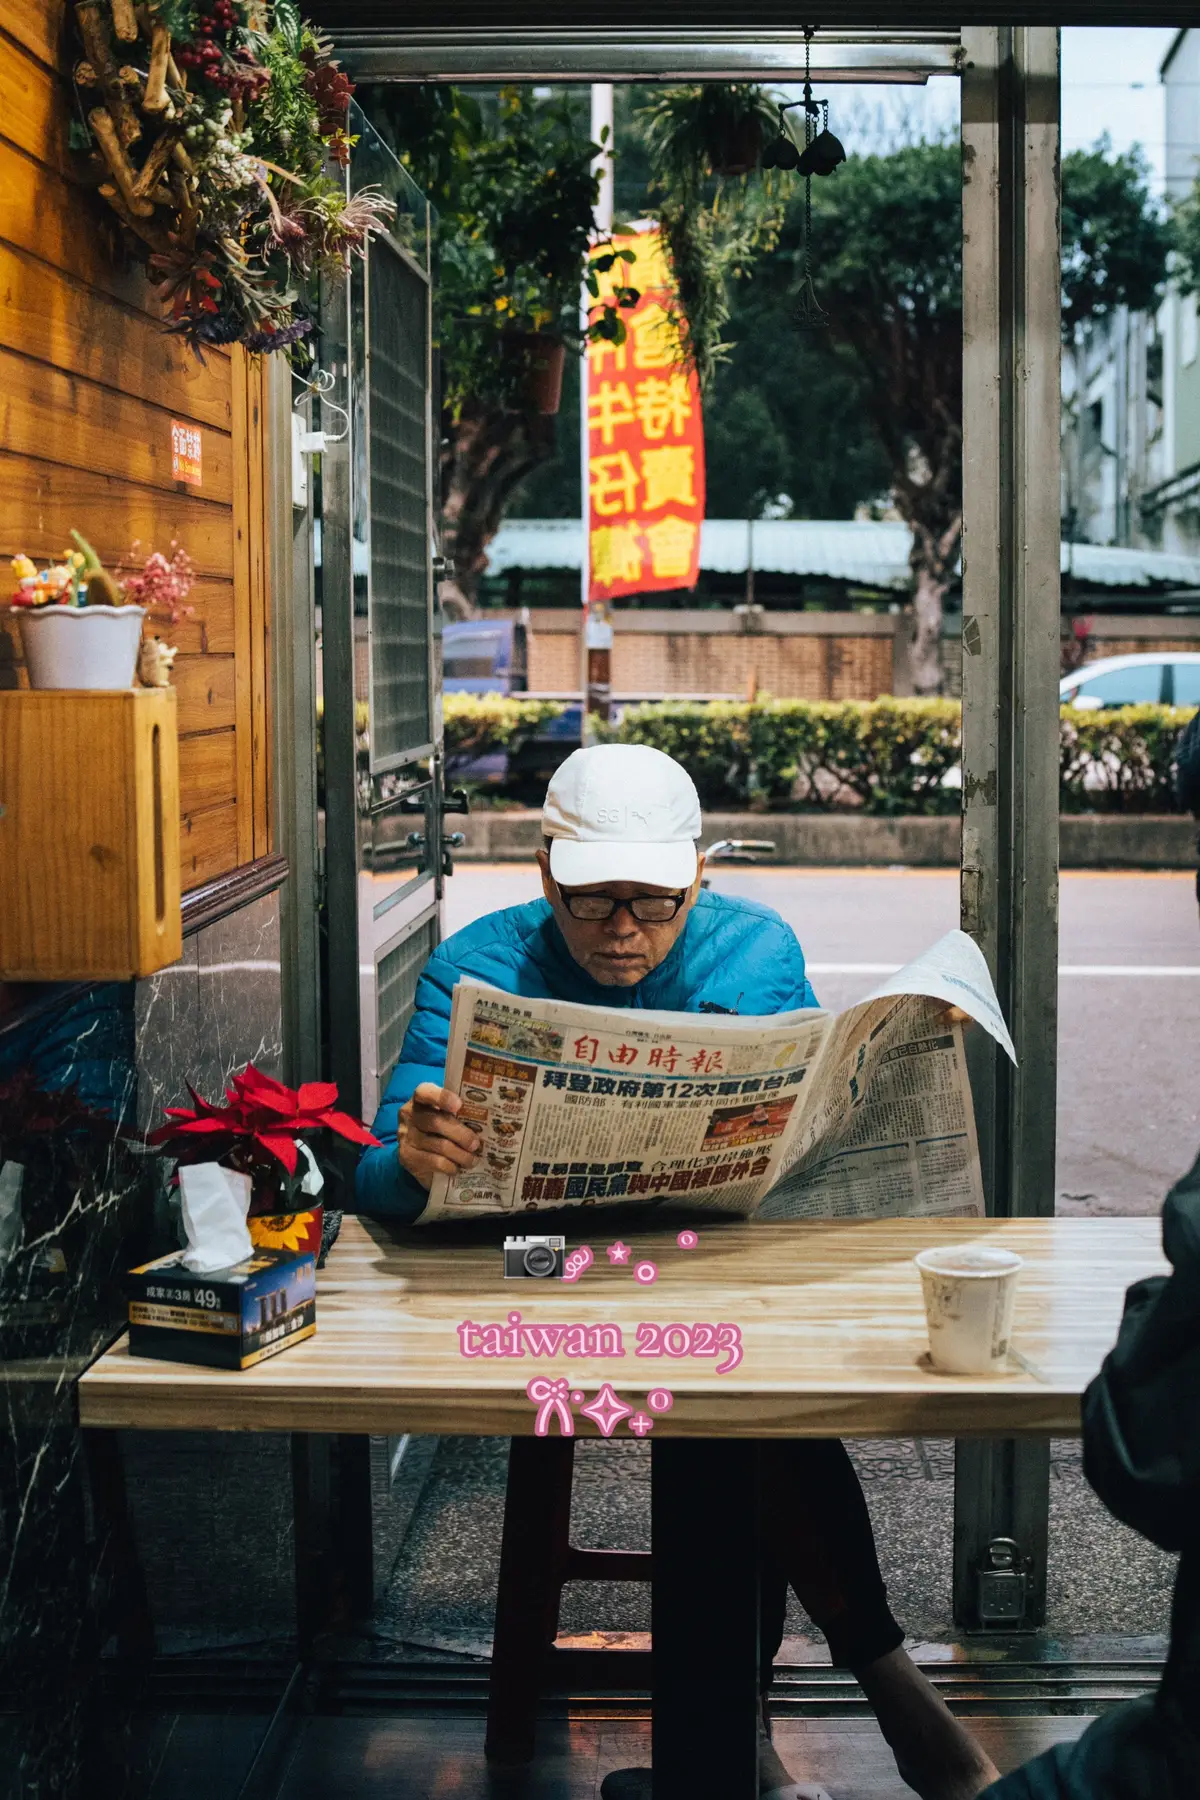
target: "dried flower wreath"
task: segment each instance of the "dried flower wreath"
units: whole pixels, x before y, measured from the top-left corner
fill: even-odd
[[[347,109],[353,86],[334,61],[328,41],[302,19],[292,0],[79,0],[74,9],[85,54],[73,71],[81,115],[72,134],[75,147],[90,152],[102,194],[168,306],[170,328],[201,354],[204,346],[238,343],[253,351],[295,350],[313,329],[312,290],[315,276],[339,271],[393,215],[392,203],[375,187],[349,194],[327,165],[348,165]]]

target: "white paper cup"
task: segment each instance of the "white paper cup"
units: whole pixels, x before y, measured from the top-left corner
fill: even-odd
[[[1011,1336],[1018,1273],[1024,1262],[1018,1254],[998,1247],[971,1243],[928,1249],[914,1258],[921,1275],[928,1325],[932,1364],[946,1372],[964,1374],[988,1374],[1005,1367]]]

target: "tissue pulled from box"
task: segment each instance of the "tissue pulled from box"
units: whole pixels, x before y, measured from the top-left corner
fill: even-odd
[[[252,1244],[246,1220],[251,1195],[251,1178],[213,1162],[180,1166],[179,1171],[182,1214],[188,1244],[180,1261],[192,1273],[209,1273],[234,1267],[252,1254]]]

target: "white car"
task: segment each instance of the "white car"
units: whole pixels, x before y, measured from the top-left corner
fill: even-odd
[[[1181,706],[1200,706],[1200,653],[1155,651],[1102,658],[1083,665],[1060,681],[1060,703],[1084,709],[1105,709],[1145,703],[1160,703]]]

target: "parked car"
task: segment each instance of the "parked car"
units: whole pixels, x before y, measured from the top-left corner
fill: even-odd
[[[1103,658],[1083,665],[1060,681],[1060,703],[1086,709],[1114,708],[1137,704],[1158,703],[1182,706],[1200,706],[1200,653],[1155,651]]]
[[[528,633],[523,619],[461,620],[443,626],[443,690],[479,694],[521,695],[528,692]],[[577,700],[567,704],[562,714],[546,723],[511,754],[499,751],[447,769],[455,779],[491,786],[526,782],[544,785],[567,755],[581,743],[581,706]]]

